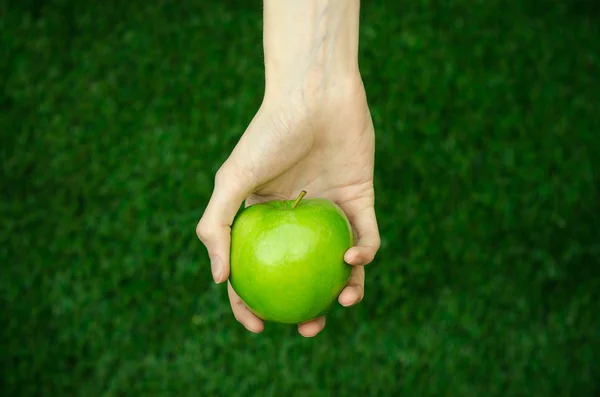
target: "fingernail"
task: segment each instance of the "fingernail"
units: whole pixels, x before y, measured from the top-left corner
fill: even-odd
[[[220,283],[221,279],[222,271],[221,261],[219,257],[217,256],[212,256],[211,259],[211,270],[215,283]]]

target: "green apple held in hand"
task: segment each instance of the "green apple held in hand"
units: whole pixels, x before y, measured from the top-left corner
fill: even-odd
[[[337,205],[326,199],[319,198],[302,200],[307,192],[303,191],[296,200],[278,200],[252,205],[242,210],[235,218],[231,232],[231,264],[230,281],[233,288],[253,313],[264,320],[290,324],[297,324],[319,317],[325,313],[349,281],[352,267],[344,262],[344,254],[353,244],[353,232],[347,217]]]

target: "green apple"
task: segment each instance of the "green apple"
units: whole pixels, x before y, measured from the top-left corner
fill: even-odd
[[[344,254],[352,246],[354,241],[352,229],[346,215],[336,204],[324,198],[302,199],[307,192],[303,191],[296,200],[278,200],[252,205],[240,211],[233,222],[231,232],[231,258],[230,281],[233,288],[253,313],[264,320],[290,324],[301,323],[325,314],[349,280],[351,268],[344,260]]]

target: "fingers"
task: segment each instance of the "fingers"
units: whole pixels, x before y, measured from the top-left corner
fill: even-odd
[[[207,248],[210,259],[213,278],[216,283],[221,283],[229,277],[230,228],[234,218],[242,203],[252,189],[248,185],[248,178],[244,178],[229,167],[224,165],[215,178],[215,186],[209,202],[205,211],[196,228],[197,236]]]
[[[346,287],[342,291],[338,297],[338,301],[341,305],[346,307],[354,305],[358,303],[363,299],[364,295],[364,288],[365,270],[363,266],[357,266],[352,268],[352,272],[348,283]]]
[[[259,333],[263,331],[264,327],[264,322],[251,312],[242,300],[237,294],[234,290],[230,283],[228,281],[228,293],[231,306],[233,314],[237,321],[242,324],[245,328],[251,332],[255,333]]]
[[[363,246],[356,246],[349,249],[345,254],[344,258],[345,262],[351,265],[361,266],[366,265],[372,262],[376,254],[377,250],[371,246],[361,247]]]
[[[374,208],[370,207],[356,213],[349,213],[349,218],[357,236],[357,240],[355,246],[349,249],[345,254],[344,258],[345,262],[352,265],[361,266],[371,263],[374,259],[376,254],[380,247],[380,238]]]
[[[310,338],[315,336],[323,330],[325,326],[326,322],[326,318],[324,316],[298,325],[298,331],[303,337]]]

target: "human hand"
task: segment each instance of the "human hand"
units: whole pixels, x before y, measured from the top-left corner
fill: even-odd
[[[230,226],[243,200],[248,205],[278,199],[294,199],[301,190],[308,191],[307,197],[325,197],[338,204],[347,215],[356,235],[356,246],[349,249],[344,256],[345,262],[354,265],[348,285],[337,298],[341,305],[350,306],[361,301],[364,293],[364,266],[372,261],[379,247],[380,242],[374,208],[373,170],[374,164],[374,130],[361,81],[357,76],[354,80],[338,82],[336,91],[328,94],[326,99],[310,103],[291,97],[276,100],[266,99],[230,156],[217,173],[214,190],[205,212],[197,227],[198,236],[208,249],[215,283],[225,282],[229,275]],[[250,311],[228,282],[228,291],[234,316],[250,331],[259,332],[263,330],[264,323]],[[303,336],[314,336],[325,327],[325,317],[299,325],[298,330]]]
[[[379,249],[380,241],[374,207],[373,171],[374,165],[374,129],[357,63],[358,1],[337,0],[333,6],[320,0],[282,2],[265,0],[265,53],[266,87],[263,103],[231,154],[216,174],[214,190],[206,209],[197,226],[197,234],[208,250],[214,280],[219,284],[229,278],[230,226],[243,201],[247,205],[278,199],[293,199],[302,190],[308,191],[307,198],[324,197],[338,204],[347,215],[354,231],[356,244],[345,253],[344,260],[353,267],[348,285],[338,296],[339,303],[347,307],[362,301],[364,293],[364,266],[371,262]],[[228,282],[228,292],[233,313],[236,319],[252,332],[262,332],[264,322],[252,313]],[[325,327],[325,316],[299,325],[297,330],[305,337],[315,336]],[[294,29],[305,29],[302,18],[316,36],[298,34]]]

